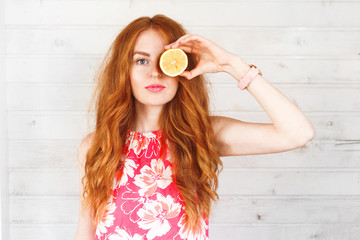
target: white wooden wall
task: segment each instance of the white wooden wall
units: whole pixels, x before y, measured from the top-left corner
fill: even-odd
[[[81,140],[91,128],[93,121],[87,126],[86,113],[93,84],[93,77],[99,62],[122,27],[139,16],[163,13],[182,23],[188,31],[208,37],[227,49],[260,67],[267,79],[283,92],[305,112],[316,128],[316,138],[305,147],[294,151],[276,154],[223,158],[225,169],[221,174],[219,192],[222,198],[214,207],[210,228],[211,239],[272,240],[360,240],[360,66],[360,1],[336,1],[316,0],[290,1],[172,0],[163,1],[91,0],[6,0],[6,66],[9,169],[10,240],[55,240],[72,239],[76,230],[78,210],[78,171],[76,151]],[[237,118],[246,121],[269,122],[269,119],[249,93],[240,91],[236,86],[236,81],[226,74],[214,74],[208,76],[213,84],[212,107],[214,113]]]
[[[6,92],[5,59],[5,8],[4,6],[5,0],[0,0],[0,240],[4,240],[9,239],[9,207],[8,184],[9,186],[8,177],[8,141],[6,111],[7,107],[6,102]]]

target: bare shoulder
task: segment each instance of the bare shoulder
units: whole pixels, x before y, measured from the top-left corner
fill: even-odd
[[[78,159],[80,164],[84,165],[86,158],[86,154],[93,141],[95,134],[95,132],[91,132],[93,133],[90,133],[82,139],[82,141],[79,147],[77,153],[78,151]]]
[[[86,160],[86,156],[87,152],[93,141],[95,133],[93,132],[84,137],[78,149],[78,153],[79,171],[79,186],[80,192],[79,190],[80,202],[80,209],[79,213],[77,230],[75,235],[74,240],[78,240],[93,239],[96,229],[95,225],[92,220],[91,216],[91,212],[89,208],[83,206],[83,188],[84,186],[82,180],[85,174],[84,167]]]
[[[90,145],[92,142],[95,135],[95,132],[92,132],[90,133],[86,136],[84,137],[82,141],[82,146],[83,144],[86,145]]]

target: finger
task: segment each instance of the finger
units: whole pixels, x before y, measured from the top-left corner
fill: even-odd
[[[189,33],[186,34],[177,39],[174,43],[180,42],[181,41],[193,35]]]
[[[175,42],[171,45],[171,48],[180,48],[178,47],[186,44],[191,44],[191,43],[188,39],[194,36],[195,35],[189,34],[187,34],[181,37]],[[199,40],[195,40],[193,41],[197,41]]]
[[[181,47],[177,47],[187,53],[193,53],[193,48],[192,47],[184,46],[179,46]]]
[[[194,46],[194,43],[189,43],[182,45],[177,47],[177,48],[182,50],[187,53],[194,53],[196,54],[198,52],[196,46]],[[175,48],[176,47],[169,46],[165,46],[166,51],[167,50],[171,48]]]
[[[189,80],[190,80],[196,77],[201,74],[203,73],[199,70],[201,69],[196,68],[190,71],[185,71],[181,74],[179,75],[182,76],[188,79]]]
[[[205,43],[204,39],[202,39],[197,36],[191,36],[186,38],[185,38],[179,42],[179,45],[198,44],[201,46],[202,46],[204,45],[201,45]]]
[[[165,46],[165,49],[176,48],[178,48],[178,42],[175,42],[171,44]]]
[[[164,47],[167,48],[171,48],[171,46],[178,42],[179,41],[180,41],[185,38],[189,36],[191,36],[191,34],[189,33],[186,34],[177,39],[176,41],[169,44]]]
[[[194,48],[193,48],[189,46],[181,46],[177,48],[180,49],[187,53],[195,53]],[[166,50],[170,49],[172,47],[165,47]]]
[[[184,72],[179,75],[179,76],[184,77],[188,80],[190,80],[189,77],[190,79],[190,75],[189,71],[184,71]]]
[[[192,36],[187,36],[189,37],[183,38],[183,39],[178,41],[173,44],[172,48],[179,48],[180,46],[187,45],[193,45],[198,42],[200,42],[197,39],[191,40]]]

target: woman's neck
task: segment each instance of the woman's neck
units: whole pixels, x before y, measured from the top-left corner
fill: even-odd
[[[136,102],[135,105],[135,121],[133,125],[131,130],[133,130],[139,132],[149,132],[157,130],[159,130],[160,126],[159,127],[158,121],[163,106],[152,106],[146,105]]]

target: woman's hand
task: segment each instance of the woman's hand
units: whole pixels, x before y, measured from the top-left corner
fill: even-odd
[[[172,43],[165,46],[165,49],[175,48],[179,48],[188,53],[192,53],[196,55],[198,62],[194,69],[188,71],[184,71],[180,76],[186,77],[187,79],[191,79],[201,74],[207,73],[226,72],[231,60],[236,56],[222,48],[218,45],[211,41],[205,38],[198,35],[193,35],[188,33],[180,38],[176,41]]]

